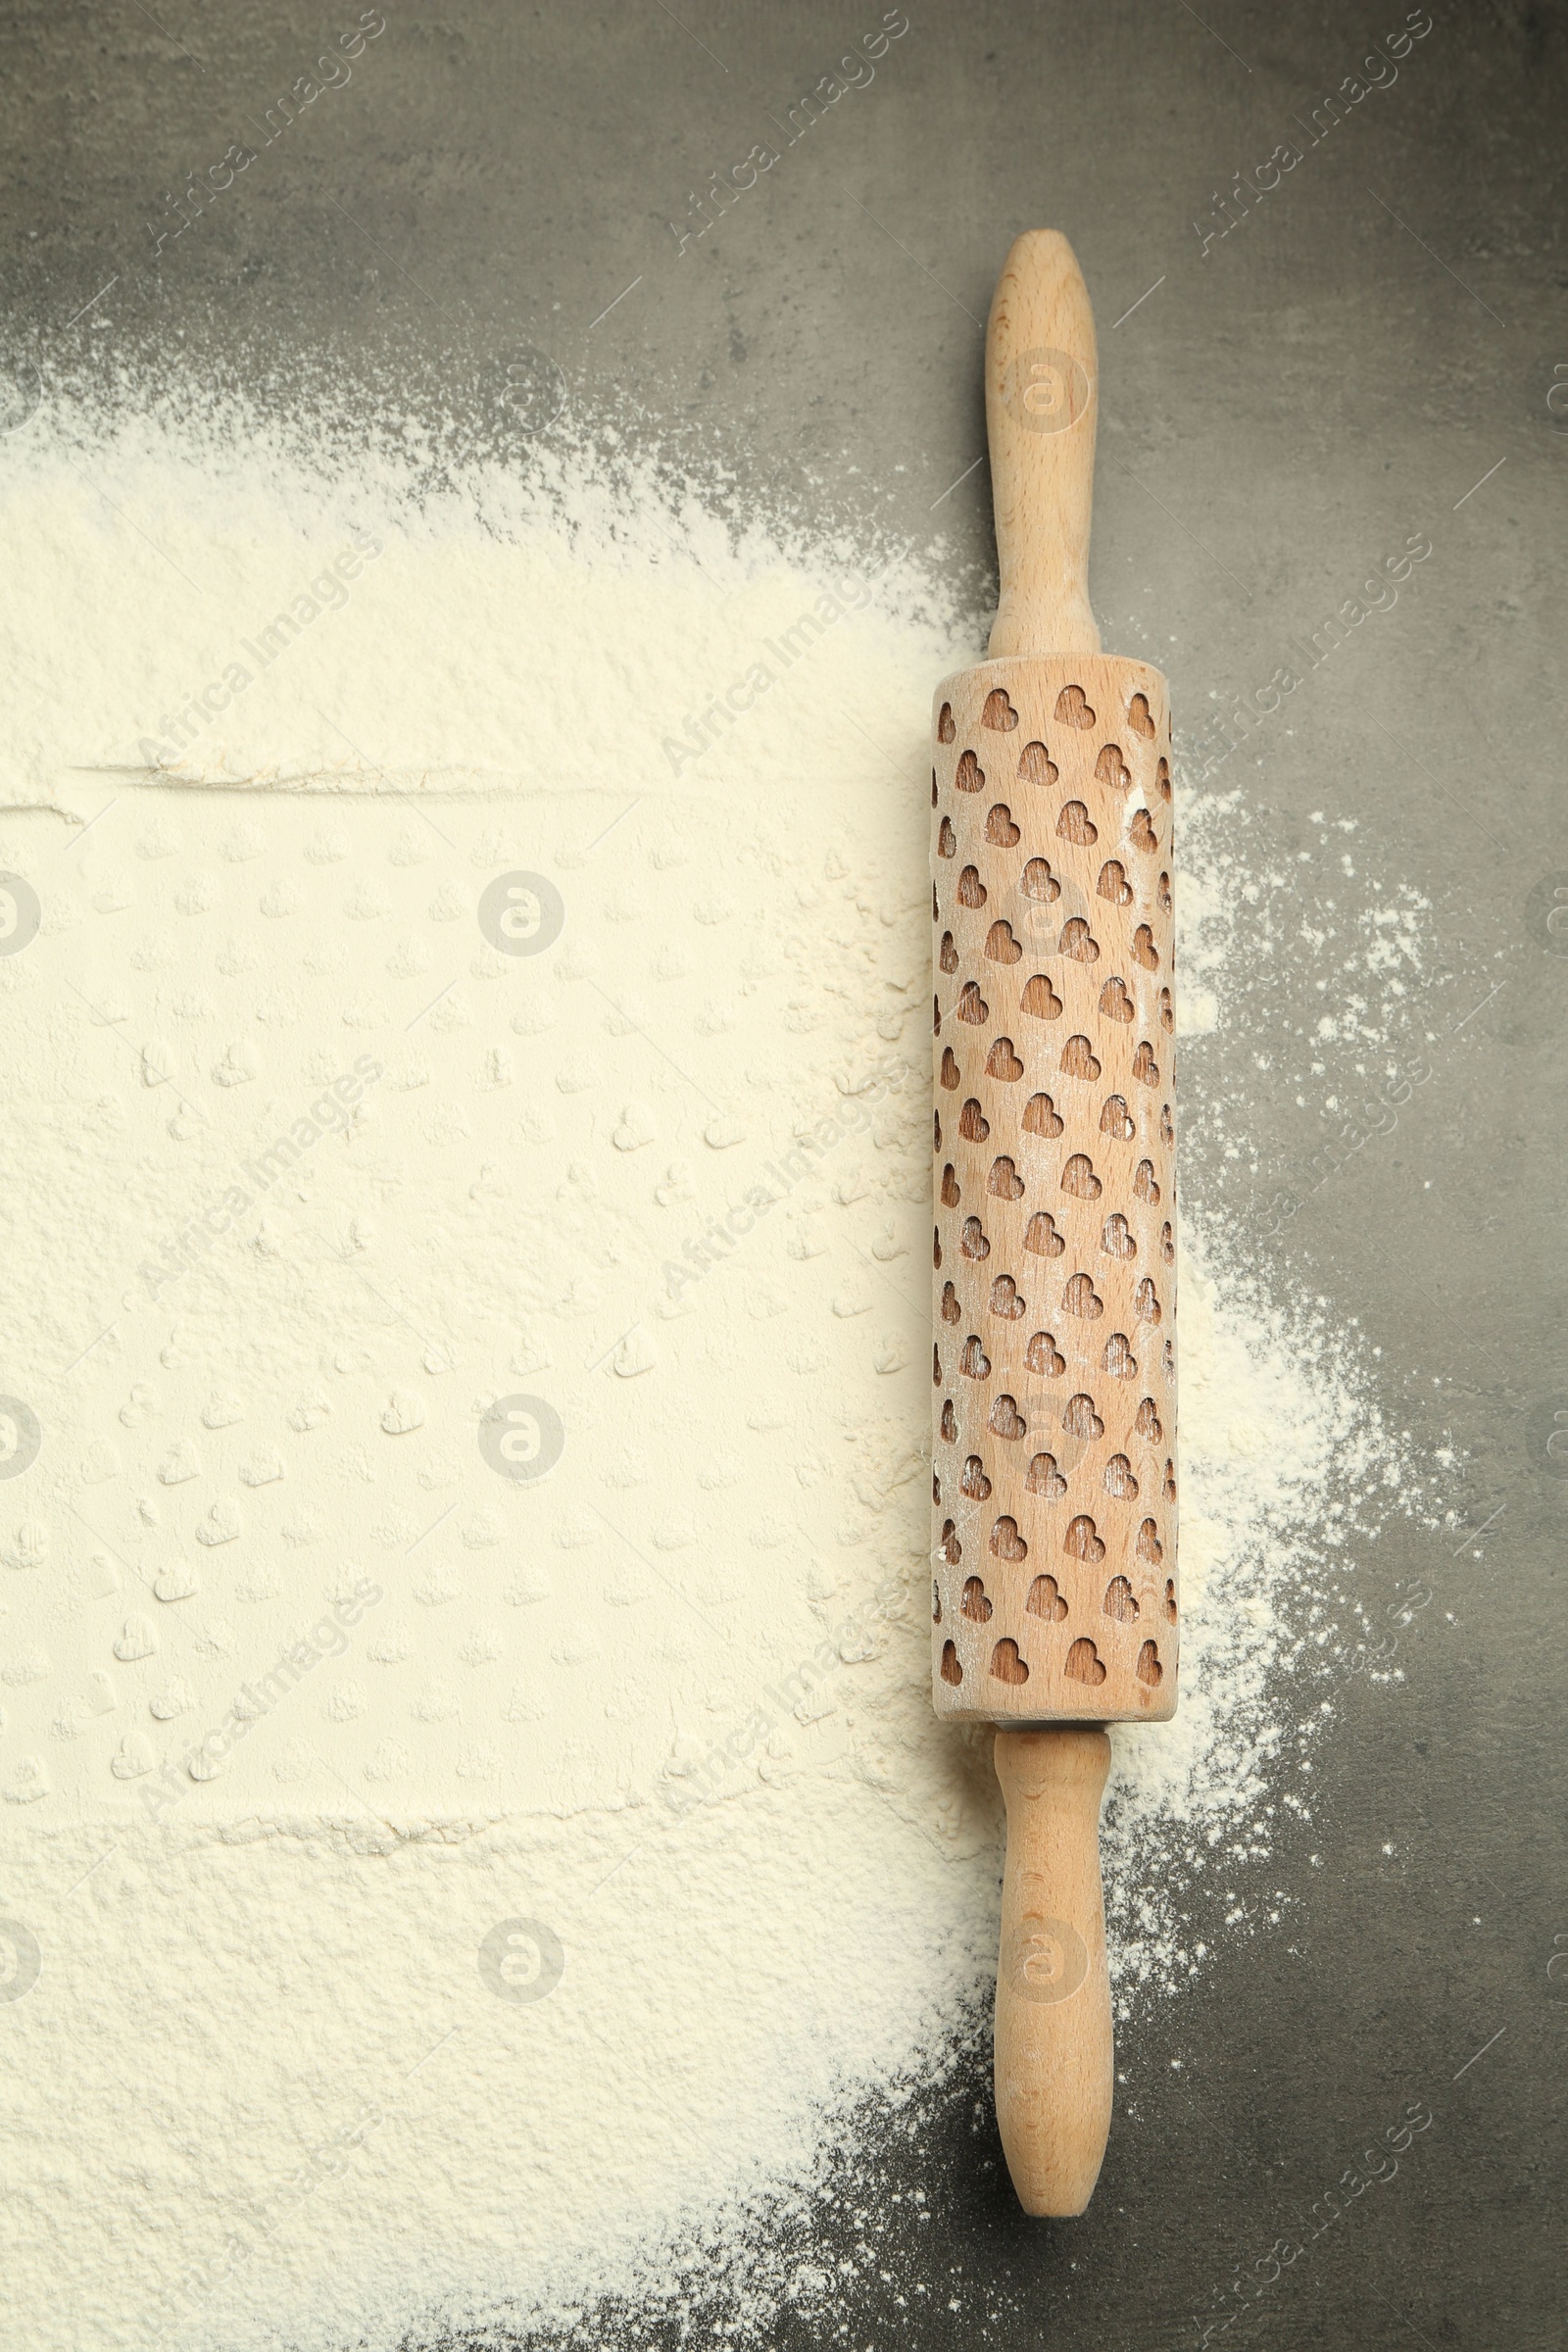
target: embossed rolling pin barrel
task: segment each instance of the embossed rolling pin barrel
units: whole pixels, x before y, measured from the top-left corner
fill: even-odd
[[[1172,816],[1167,681],[1144,663],[1102,657],[1086,586],[1097,407],[1097,351],[1092,310],[1073,253],[1059,233],[1039,230],[1017,238],[996,291],[986,341],[986,404],[1002,591],[987,661],[948,678],[936,692],[932,799],[935,1073],[933,1693],[940,1716],[993,1723],[1008,1829],[995,2022],[995,2089],[1000,2132],[1018,2198],[1033,2215],[1079,2215],[1092,2195],[1108,2135],[1114,2068],[1097,1827],[1109,1757],[1106,1721],[1159,1721],[1174,1713],[1177,1674]]]

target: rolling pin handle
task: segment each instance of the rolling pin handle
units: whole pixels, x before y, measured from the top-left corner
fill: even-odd
[[[999,1731],[994,1753],[1008,1819],[995,2022],[995,2094],[999,2127],[1012,2181],[1024,2210],[1035,2216],[1073,2217],[1085,2212],[1100,2174],[1109,2131],[1113,2088],[1113,2049],[1098,1838],[1099,1812],[1111,1755],[1108,1739],[1098,1727]]]
[[[1078,263],[1066,238],[1054,230],[1033,230],[1015,239],[998,283],[988,323],[985,368],[987,423],[1001,584],[999,608],[989,644],[990,658],[1100,652],[1101,640],[1088,596],[1088,564],[1098,400],[1098,356],[1093,312]]]

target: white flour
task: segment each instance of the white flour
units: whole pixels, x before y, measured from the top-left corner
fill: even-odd
[[[928,1150],[924,737],[928,689],[975,636],[917,566],[724,525],[639,465],[422,484],[421,457],[310,466],[247,419],[129,423],[74,448],[36,426],[6,450],[0,860],[37,895],[39,935],[1,962],[8,1246],[1,1388],[37,1414],[38,1459],[0,1493],[0,1908],[12,1923],[0,2025],[13,2090],[6,2301],[34,2348],[391,2344],[420,2315],[581,2310],[603,2291],[669,2293],[690,2232],[710,2230],[760,2316],[793,2276],[760,2251],[755,2203],[803,2186],[858,2100],[930,2076],[993,1967],[1000,1841],[986,1741],[941,1731],[930,1712],[924,1593]],[[1267,1911],[1273,1823],[1304,1797],[1287,1671],[1349,1535],[1402,1469],[1356,1343],[1256,1297],[1199,1217],[1184,1233],[1182,1708],[1172,1726],[1118,1734],[1104,1855],[1123,2012],[1179,1987],[1237,1910]],[[1222,1025],[1243,980],[1225,806],[1183,811],[1189,1029]],[[555,882],[566,923],[537,957],[498,953],[475,916],[486,884],[520,868]],[[565,1454],[537,1486],[500,1476],[480,1448],[484,1413],[521,1393],[561,1415]],[[1411,910],[1359,947],[1370,1004],[1420,940]],[[747,1232],[712,1227],[758,1191],[782,1196]],[[1200,1047],[1183,1083],[1204,1117]]]

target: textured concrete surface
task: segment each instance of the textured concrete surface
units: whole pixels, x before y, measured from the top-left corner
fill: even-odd
[[[1565,15],[1541,5],[1441,10],[1401,56],[1404,10],[1314,9],[921,5],[866,81],[785,145],[777,123],[881,12],[828,7],[389,8],[387,32],[173,245],[165,194],[225,155],[356,8],[5,7],[3,357],[24,401],[32,367],[57,397],[124,366],[145,386],[174,346],[276,401],[329,373],[383,410],[506,424],[509,354],[542,349],[600,416],[728,463],[737,488],[989,562],[977,323],[1010,235],[1040,222],[1073,237],[1101,316],[1103,414],[1093,587],[1106,645],[1167,668],[1193,781],[1219,742],[1202,722],[1258,687],[1409,533],[1434,549],[1396,607],[1370,616],[1219,772],[1255,843],[1305,844],[1312,812],[1357,824],[1346,906],[1404,883],[1430,900],[1432,1071],[1385,1133],[1330,1069],[1315,1094],[1254,1063],[1301,1016],[1300,980],[1259,937],[1254,1037],[1229,1031],[1188,1060],[1200,1101],[1247,1101],[1257,1164],[1227,1158],[1200,1117],[1187,1141],[1186,1191],[1383,1346],[1390,1398],[1420,1447],[1456,1446],[1459,1528],[1386,1539],[1383,1591],[1432,1598],[1401,1621],[1402,1686],[1342,1693],[1339,1740],[1319,1755],[1318,1825],[1280,1856],[1294,1925],[1226,1958],[1122,2051],[1143,2130],[1118,2132],[1089,2218],[1050,2233],[1022,2223],[1000,2180],[979,2043],[964,2079],[887,2142],[885,2188],[921,2183],[936,2219],[910,2243],[883,2199],[882,2267],[846,2292],[846,2342],[947,2342],[947,2280],[993,2280],[999,2344],[1548,2347],[1561,2341],[1551,2180],[1568,1973],[1557,1730],[1566,1473],[1551,1437],[1568,1404],[1558,1247],[1567,935],[1549,928],[1554,889],[1568,889],[1555,670],[1563,642],[1561,468],[1568,463],[1568,322],[1562,311]],[[1311,2208],[1410,2099],[1435,2118],[1401,2165],[1270,2280],[1276,2241],[1305,2236]],[[767,141],[784,152],[710,232],[679,249],[691,193]],[[857,2234],[843,2209],[821,2217],[824,2239]]]

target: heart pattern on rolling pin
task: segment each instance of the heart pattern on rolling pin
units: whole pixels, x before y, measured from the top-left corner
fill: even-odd
[[[934,1407],[934,1689],[939,1711],[983,1720],[1160,1718],[1174,1708],[1179,1633],[1173,1432],[1175,1352],[1172,814],[1168,699],[1163,679],[1144,665],[1086,655],[989,662],[947,681],[935,705],[936,806],[931,809],[937,1085]]]

